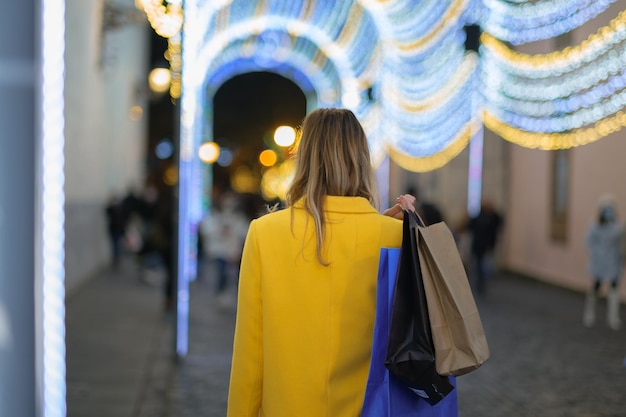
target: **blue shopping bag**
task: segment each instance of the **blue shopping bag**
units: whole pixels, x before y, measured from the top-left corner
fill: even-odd
[[[430,405],[418,395],[412,391],[402,382],[390,374],[385,364],[391,307],[400,253],[400,249],[390,248],[381,249],[378,273],[377,294],[377,307],[370,368],[363,408],[361,417],[458,417],[458,406],[456,390],[451,392],[435,405]],[[455,386],[455,377],[449,377],[450,382]]]

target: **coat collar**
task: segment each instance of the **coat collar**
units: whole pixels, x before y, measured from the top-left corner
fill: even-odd
[[[368,200],[362,197],[332,196],[326,196],[324,203],[324,210],[328,212],[351,213],[377,213],[377,210],[372,206]],[[293,208],[304,209],[303,199],[301,199],[294,204]]]

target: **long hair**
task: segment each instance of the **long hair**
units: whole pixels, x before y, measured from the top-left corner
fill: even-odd
[[[374,175],[366,135],[356,116],[350,110],[325,108],[313,111],[303,121],[299,131],[297,146],[295,176],[286,196],[289,207],[302,198],[305,210],[312,216],[315,226],[318,261],[323,265],[328,265],[321,255],[325,236],[324,229],[326,221],[324,214],[324,196],[345,196],[364,197],[376,206],[377,198]]]

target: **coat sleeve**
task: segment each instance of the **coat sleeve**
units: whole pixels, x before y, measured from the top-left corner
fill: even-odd
[[[258,417],[261,404],[263,381],[263,355],[262,312],[260,256],[256,233],[255,222],[253,221],[250,226],[245,242],[242,257],[239,288],[237,314],[233,350],[233,355],[229,391],[227,417]]]

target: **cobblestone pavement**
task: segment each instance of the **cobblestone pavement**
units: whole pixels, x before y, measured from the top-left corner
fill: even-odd
[[[119,272],[101,274],[75,295],[67,299],[67,341],[68,417],[128,416],[155,417],[223,417],[225,412],[234,320],[234,299],[218,299],[213,294],[210,270],[191,286],[190,340],[188,357],[173,361],[173,325],[171,317],[163,313],[160,286],[143,281],[136,267],[125,265]],[[481,368],[457,379],[460,417],[626,417],[626,330],[612,331],[604,325],[605,303],[599,302],[598,323],[590,330],[581,326],[583,295],[509,274],[501,274],[491,282],[487,294],[476,299],[491,348],[491,357]]]

